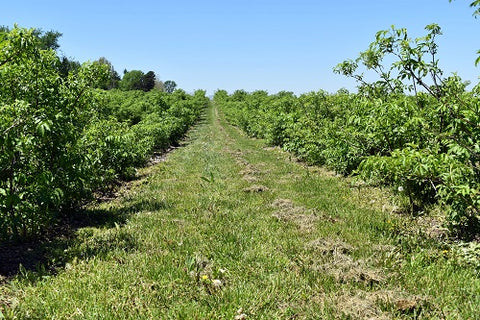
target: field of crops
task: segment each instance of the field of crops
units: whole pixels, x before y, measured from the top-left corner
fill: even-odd
[[[300,95],[285,91],[277,93],[217,90],[211,100],[203,89],[188,94],[172,81],[156,82],[154,72],[126,71],[121,79],[106,58],[82,64],[58,57],[54,42],[45,46],[46,36],[37,30],[17,27],[0,31],[0,319],[438,319],[477,319],[480,301],[480,84],[471,88],[457,76],[445,77],[436,60],[438,25],[427,25],[425,37],[411,39],[404,28],[379,31],[374,41],[358,58],[340,63],[334,71],[359,81],[356,94],[342,89],[333,94],[321,90]],[[371,83],[363,77],[364,71],[375,71],[379,78]],[[162,161],[151,161],[161,155]]]
[[[353,175],[375,185],[387,185],[405,197],[404,212],[419,214],[435,204],[441,204],[452,231],[460,236],[467,237],[475,235],[478,231],[479,172],[478,161],[479,140],[473,137],[478,133],[477,122],[468,119],[478,119],[478,97],[471,93],[464,92],[462,98],[470,102],[454,107],[457,113],[442,117],[438,117],[438,110],[442,106],[434,99],[424,95],[417,96],[393,95],[373,99],[343,92],[332,94],[324,92],[314,92],[297,97],[287,92],[271,95],[261,91],[250,93],[238,91],[229,96],[224,92],[218,91],[214,101],[221,105],[229,120],[251,136],[265,139],[273,146],[277,145],[293,153],[307,163],[325,166],[343,175]]]
[[[32,30],[17,28],[2,35],[0,51],[0,115],[0,240],[23,240],[42,234],[44,228],[52,223],[59,214],[64,214],[92,197],[92,192],[108,188],[116,179],[125,179],[134,175],[134,168],[146,163],[153,152],[163,150],[179,139],[196,120],[208,101],[203,90],[191,95],[179,90],[172,94],[156,91],[124,91],[95,89],[97,83],[107,76],[105,65],[89,63],[63,77],[58,67],[60,61],[53,50],[42,50]]]
[[[266,91],[246,92],[239,89],[230,96],[224,91],[216,91],[215,100],[224,109],[228,119],[254,137],[264,138],[271,144],[292,152],[308,163],[326,166],[342,175],[354,175],[371,184],[389,185],[408,199],[404,209],[412,214],[426,211],[431,204],[441,204],[447,222],[453,233],[462,238],[473,238],[480,232],[480,84],[467,92],[465,83],[457,76],[442,77],[443,72],[437,67],[435,37],[442,33],[437,25],[428,25],[427,36],[413,40],[409,38],[406,29],[392,29],[378,32],[376,39],[356,60],[347,60],[336,67],[335,71],[359,80],[359,93],[353,94],[341,89],[335,95],[322,91],[305,94],[297,97],[288,91],[269,96]],[[360,68],[376,71],[380,76],[379,80],[369,83],[364,80]],[[389,65],[383,65],[382,60],[390,56],[397,58]]]

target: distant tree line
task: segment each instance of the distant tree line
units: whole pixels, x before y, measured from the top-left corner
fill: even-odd
[[[170,80],[163,82],[157,79],[154,71],[149,71],[146,73],[140,70],[132,70],[130,71],[124,70],[122,79],[115,70],[110,62],[106,58],[102,57],[96,61],[96,63],[108,65],[109,71],[109,76],[100,87],[106,90],[115,89],[117,88],[124,91],[137,90],[141,90],[146,92],[155,89],[169,93],[171,93],[178,87],[174,81]]]
[[[118,89],[125,91],[136,90],[141,90],[146,92],[155,89],[169,93],[171,93],[176,89],[177,85],[174,81],[170,80],[163,82],[157,79],[153,70],[146,73],[140,70],[135,70],[127,71],[125,68],[122,78],[114,68],[111,62],[104,57],[101,57],[93,63],[107,66],[109,71],[106,79],[98,83],[98,87],[105,90]],[[57,51],[59,48],[58,40],[63,34],[53,30],[47,31],[37,28],[33,32],[38,42],[37,44],[40,49],[45,50],[51,49]],[[81,67],[81,63],[71,58],[62,55],[55,67],[61,76],[65,78],[71,73],[77,73]],[[0,36],[9,32],[11,28],[4,26],[0,26]]]

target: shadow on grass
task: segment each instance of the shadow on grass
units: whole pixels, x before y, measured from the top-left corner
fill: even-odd
[[[94,257],[103,258],[111,252],[116,250],[131,251],[138,247],[138,242],[128,229],[122,227],[130,216],[138,212],[159,210],[168,207],[164,200],[152,199],[134,199],[115,203],[115,206],[105,209],[96,208],[79,210],[71,213],[60,220],[60,222],[39,238],[31,241],[20,243],[5,242],[0,244],[0,283],[17,276],[33,281],[45,275],[55,274],[59,268],[63,268],[68,263],[77,259],[84,260]]]

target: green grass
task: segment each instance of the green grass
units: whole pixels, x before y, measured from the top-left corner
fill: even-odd
[[[58,267],[54,273],[24,271],[0,287],[0,310],[7,319],[233,319],[413,319],[477,319],[480,306],[480,284],[478,266],[463,263],[452,247],[412,231],[411,219],[382,209],[379,203],[387,203],[388,197],[377,190],[351,187],[350,182],[318,168],[304,166],[279,149],[268,148],[263,140],[250,139],[226,123],[213,106],[207,112],[206,119],[192,130],[184,146],[169,154],[166,161],[140,170],[139,177],[117,199],[89,207],[90,212],[103,212],[119,221],[78,229],[74,238],[56,254]]]

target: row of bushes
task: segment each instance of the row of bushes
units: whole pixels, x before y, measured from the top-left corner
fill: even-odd
[[[359,83],[358,94],[350,94],[342,89],[334,95],[323,92],[309,93],[296,98],[292,93],[284,92],[271,96],[261,91],[250,94],[239,90],[229,97],[225,91],[216,92],[215,101],[222,106],[230,120],[252,135],[267,139],[269,143],[278,145],[297,154],[306,161],[327,166],[345,175],[356,174],[368,182],[390,185],[400,192],[404,192],[409,200],[411,212],[415,212],[431,203],[442,204],[451,227],[461,237],[480,235],[480,83],[467,92],[468,84],[455,75],[446,78],[438,63],[438,46],[435,39],[443,33],[438,25],[430,24],[425,27],[427,34],[422,37],[410,38],[406,29],[393,27],[378,32],[369,47],[354,60],[347,60],[334,67],[335,72],[353,78]],[[364,76],[369,73],[376,75],[379,80],[369,83]]]
[[[470,236],[478,232],[480,201],[480,174],[479,170],[480,156],[480,100],[477,91],[467,92],[464,86],[456,90],[456,104],[449,102],[448,109],[442,101],[424,93],[415,95],[391,94],[374,97],[362,94],[351,94],[344,90],[331,94],[322,91],[305,94],[298,97],[288,92],[281,92],[275,95],[269,95],[263,91],[249,93],[239,90],[230,95],[223,91],[216,91],[214,101],[223,111],[229,121],[243,129],[249,135],[266,139],[270,145],[277,145],[295,154],[308,163],[326,166],[344,175],[358,175],[367,182],[388,185],[406,194],[410,202],[412,212],[431,203],[440,203],[444,205],[452,229],[460,236]],[[449,79],[451,86],[461,86],[458,78]]]
[[[204,91],[197,91],[193,96],[179,90],[171,94],[156,91],[138,92],[105,91],[94,88],[108,76],[108,69],[100,63],[86,64],[66,77],[58,74],[60,60],[54,51],[42,49],[33,31],[16,27],[0,36],[0,125],[0,240],[11,239],[24,239],[39,234],[62,213],[91,197],[93,191],[106,187],[116,179],[128,177],[134,172],[133,168],[145,163],[154,150],[167,148],[171,143],[180,138],[195,121],[208,102]]]
[[[127,179],[132,176],[135,168],[144,164],[155,151],[165,150],[181,138],[188,129],[194,124],[209,101],[205,96],[205,92],[200,90],[191,95],[186,94],[183,90],[177,90],[171,94],[154,90],[149,92],[137,91],[121,91],[117,90],[101,91],[96,90],[99,107],[95,119],[85,128],[84,133],[80,140],[84,153],[90,155],[90,160],[97,165],[95,175],[99,181],[91,185],[94,189],[118,179]],[[88,171],[92,174],[92,168]]]

